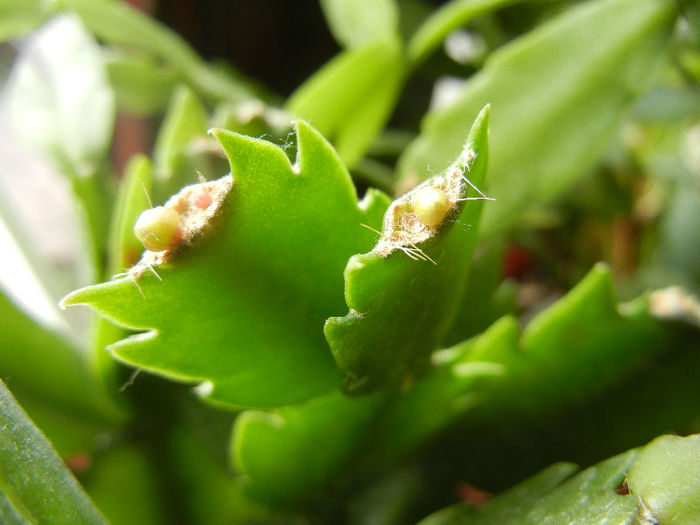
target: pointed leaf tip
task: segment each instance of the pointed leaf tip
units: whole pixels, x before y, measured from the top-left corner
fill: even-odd
[[[345,270],[345,297],[349,311],[346,316],[328,319],[325,333],[337,363],[346,374],[344,386],[348,393],[364,393],[383,386],[401,387],[428,368],[430,354],[438,348],[453,317],[463,292],[482,204],[482,197],[468,197],[468,192],[479,191],[476,187],[484,182],[488,160],[488,121],[491,109],[487,105],[480,113],[468,137],[462,154],[443,174],[437,175],[393,202],[385,214],[383,230],[373,251],[350,258]],[[417,321],[415,315],[415,297],[431,298],[421,305],[425,314]],[[470,230],[452,227],[459,217],[472,226]]]
[[[67,310],[67,307],[88,304],[85,298],[86,292],[92,287],[85,287],[73,291],[68,294],[61,299],[58,304],[59,308],[63,310]]]
[[[487,103],[480,111],[476,118],[473,126],[472,127],[472,133],[485,127],[488,127],[490,121],[491,105],[490,103]]]

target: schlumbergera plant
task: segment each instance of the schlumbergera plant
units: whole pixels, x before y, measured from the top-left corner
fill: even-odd
[[[669,0],[451,0],[436,8],[427,0],[320,0],[320,9],[340,50],[286,98],[228,65],[210,65],[174,32],[119,0],[0,0],[0,151],[2,283],[0,323],[0,524],[230,524],[246,523],[345,524],[700,524],[700,304],[700,10],[694,2]],[[122,170],[118,155],[127,136],[145,134],[144,121],[156,129],[152,155],[134,154]],[[310,19],[313,10],[301,3],[293,8]],[[54,187],[48,201],[36,187]]]

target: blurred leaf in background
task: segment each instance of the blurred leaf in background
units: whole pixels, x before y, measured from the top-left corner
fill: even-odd
[[[320,523],[401,525],[411,523],[698,522],[697,448],[700,303],[700,8],[686,0],[327,0],[295,2],[64,0],[0,0],[0,376],[29,414],[31,422],[5,390],[0,429],[0,521],[11,523],[137,523]],[[462,174],[496,202],[452,201],[445,214],[421,202],[421,180],[436,180],[456,158]],[[177,215],[177,228],[162,252],[146,251],[132,229],[142,212],[162,205]],[[64,304],[88,303],[106,319],[80,308],[58,311],[56,304],[65,294]],[[452,199],[478,195],[462,178]],[[407,245],[408,230],[431,234]],[[476,117],[467,148],[471,161],[458,160]]]

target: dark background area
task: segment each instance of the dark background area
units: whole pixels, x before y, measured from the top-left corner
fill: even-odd
[[[232,64],[242,72],[281,95],[288,95],[307,77],[338,52],[339,48],[328,30],[318,1],[257,0],[253,1],[209,0],[202,1],[184,0],[162,0],[154,7],[155,16],[186,38],[206,60],[221,60]]]

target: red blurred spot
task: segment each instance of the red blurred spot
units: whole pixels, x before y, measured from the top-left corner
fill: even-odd
[[[154,13],[154,0],[124,0],[133,7],[140,10],[150,13]]]
[[[490,492],[484,491],[464,482],[460,482],[457,487],[457,491],[460,498],[465,502],[475,507],[481,506],[490,500],[493,496]]]
[[[85,472],[90,467],[91,463],[91,457],[86,453],[80,453],[69,457],[64,460],[69,469],[75,474],[79,474]]]
[[[503,278],[511,278],[520,279],[533,267],[533,257],[529,251],[515,244],[511,244],[508,248],[505,255],[503,263]]]

